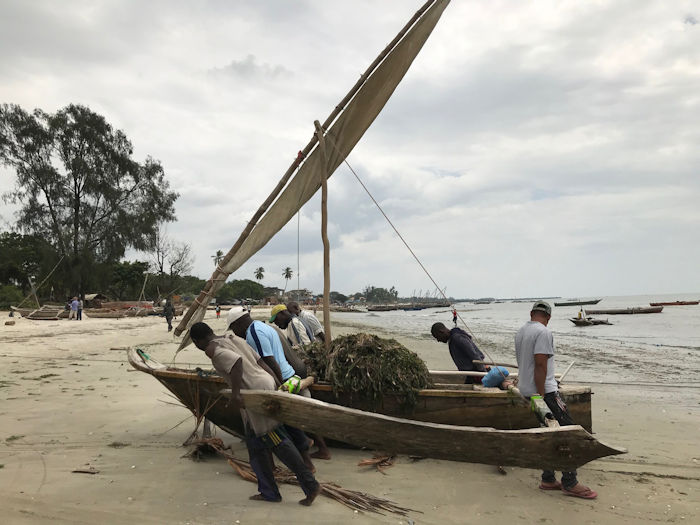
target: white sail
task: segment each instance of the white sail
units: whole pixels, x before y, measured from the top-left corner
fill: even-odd
[[[408,30],[399,34],[393,46],[381,61],[370,73],[345,107],[325,131],[327,143],[327,165],[325,167],[317,146],[311,151],[297,172],[277,199],[255,225],[250,233],[227,254],[198,299],[183,318],[176,330],[176,335],[203,319],[206,310],[207,298],[214,297],[229,275],[239,268],[270,241],[272,237],[285,226],[297,212],[320,188],[322,173],[330,176],[349,154],[384,106],[402,79],[434,28],[450,0],[432,0],[423,7]],[[182,342],[180,350],[190,343],[187,336]]]

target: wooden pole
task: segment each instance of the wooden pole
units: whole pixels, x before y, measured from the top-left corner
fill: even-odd
[[[36,297],[35,291],[38,291],[44,283],[45,283],[58,267],[62,261],[64,257],[63,255],[59,260],[58,262],[49,273],[36,288],[33,289],[34,294]],[[28,299],[32,296],[32,293],[31,293],[23,299],[19,304],[17,307],[18,308]],[[37,300],[37,305],[38,303],[38,298]]]
[[[304,149],[300,151],[297,157],[282,177],[266,200],[255,213],[234,245],[220,262],[212,276],[207,282],[197,298],[183,316],[180,322],[173,332],[179,337],[185,330],[188,323],[198,308],[208,304],[208,300],[215,282],[226,278],[230,274],[221,270],[234,256],[248,237],[262,216],[284,188],[292,175],[298,168],[301,163],[317,144],[317,134],[315,133]],[[356,83],[334,109],[323,124],[323,129],[328,129],[368,79],[372,73],[389,54],[411,28],[435,2],[435,0],[428,0],[414,15],[396,36],[377,57],[361,76]]]
[[[323,261],[324,265],[324,300],[323,304],[325,344],[326,350],[330,350],[331,337],[330,308],[330,269],[329,240],[327,234],[327,224],[328,220],[327,203],[328,191],[327,187],[328,167],[327,154],[325,140],[320,122],[317,119],[314,123],[316,130],[317,139],[319,144],[321,159],[323,168],[321,171],[321,185],[322,195],[321,208],[322,212],[321,233],[323,243],[324,255]]]

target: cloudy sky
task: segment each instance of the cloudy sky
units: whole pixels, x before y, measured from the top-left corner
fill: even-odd
[[[434,277],[453,297],[590,296],[700,291],[700,7],[697,2],[658,2],[635,0],[580,2],[514,2],[454,0],[388,104],[348,159]],[[0,0],[0,101],[53,112],[72,102],[87,105],[126,133],[133,143],[138,161],[149,155],[161,160],[172,187],[181,194],[176,206],[178,221],[167,228],[171,238],[191,244],[196,255],[194,274],[209,277],[216,249],[226,251],[311,135],[315,118],[323,121],[366,67],[420,6],[423,0],[343,1],[52,1]],[[402,296],[434,288],[350,173],[341,166],[329,182],[332,289],[349,294],[369,285],[397,288]],[[284,287],[283,267],[297,268],[297,222],[296,218],[232,277],[252,279],[255,266],[266,268],[265,285]],[[300,286],[322,291],[320,200],[314,197],[303,209],[300,218]],[[12,188],[13,173],[0,171],[0,192]],[[2,224],[13,222],[12,207],[0,204]]]

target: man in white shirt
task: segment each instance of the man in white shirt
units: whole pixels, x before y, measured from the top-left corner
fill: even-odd
[[[551,316],[551,307],[546,301],[535,301],[530,313],[531,320],[521,327],[515,337],[515,348],[519,372],[518,377],[518,387],[522,395],[530,399],[535,398],[543,399],[560,425],[575,425],[569,414],[566,406],[558,392],[558,386],[555,378],[554,345],[552,333],[547,326]],[[543,471],[539,488],[543,490],[560,490],[567,495],[592,500],[598,496],[596,492],[578,482],[576,472],[562,472],[562,482],[557,481],[553,471]]]
[[[287,308],[292,315],[298,317],[309,331],[313,334],[313,336],[323,342],[325,342],[325,336],[324,329],[317,317],[312,313],[306,310],[301,309],[300,305],[296,301],[292,301],[286,304]]]

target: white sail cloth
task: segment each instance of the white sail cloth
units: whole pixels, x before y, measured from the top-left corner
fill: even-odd
[[[229,275],[241,266],[270,241],[272,237],[285,226],[297,212],[320,188],[322,175],[331,175],[349,154],[384,106],[406,73],[440,18],[450,0],[437,0],[414,24],[381,63],[374,70],[346,107],[326,131],[326,146],[327,165],[323,165],[323,160],[318,146],[311,152],[278,198],[261,219],[233,256],[215,272],[208,295],[213,298]],[[187,324],[188,328],[203,319],[207,304],[194,303],[191,307],[197,309]],[[187,336],[182,342],[180,349],[190,343]]]

